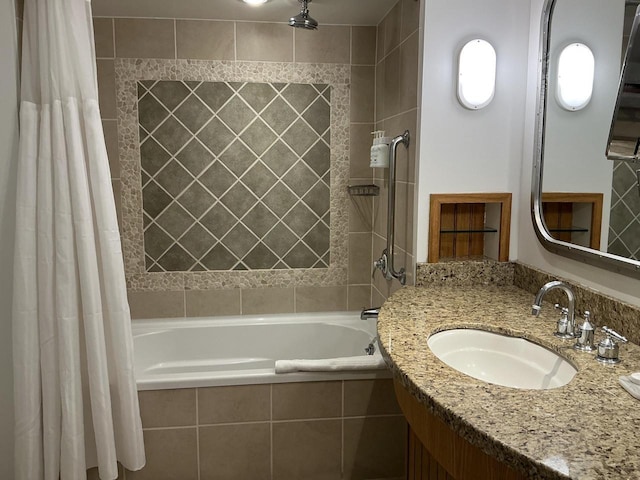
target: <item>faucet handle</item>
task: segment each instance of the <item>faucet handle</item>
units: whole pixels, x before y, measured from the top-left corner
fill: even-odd
[[[615,364],[620,362],[619,353],[619,347],[615,340],[622,343],[627,343],[627,339],[613,330],[603,325],[602,330],[608,335],[598,344],[596,359],[600,362],[606,364]]]
[[[559,304],[555,304],[554,306],[556,310],[561,310],[561,316],[557,323],[557,328],[554,334],[556,337],[566,339],[571,339],[575,338],[575,335],[573,322],[569,321],[568,314],[569,316],[569,310],[567,307],[563,307]]]
[[[627,343],[628,339],[612,329],[608,328],[607,326],[603,326],[602,329],[607,335],[613,338],[622,343]]]
[[[560,310],[563,315],[568,315],[569,311],[570,310],[566,307],[561,306],[561,305],[557,303],[553,306],[556,310]]]

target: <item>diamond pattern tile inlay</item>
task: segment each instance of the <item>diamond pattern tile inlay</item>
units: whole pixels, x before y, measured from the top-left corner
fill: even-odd
[[[143,203],[145,263],[147,272],[313,268],[328,268],[329,232],[327,221],[330,211],[329,180],[330,158],[330,88],[324,84],[274,84],[262,83],[167,81],[138,81],[138,108],[141,145],[140,150],[143,184]]]
[[[615,161],[613,172],[608,252],[636,260],[640,260],[640,194],[638,190],[636,170],[640,169],[640,165],[635,162]]]

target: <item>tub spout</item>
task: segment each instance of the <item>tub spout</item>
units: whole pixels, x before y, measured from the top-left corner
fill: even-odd
[[[371,318],[377,318],[380,310],[380,306],[375,308],[362,309],[360,317],[363,321],[364,320]]]

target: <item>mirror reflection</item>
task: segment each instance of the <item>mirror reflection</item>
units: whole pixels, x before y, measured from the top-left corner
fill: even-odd
[[[638,2],[590,0],[557,0],[551,17],[548,42],[548,81],[543,153],[544,163],[542,183],[542,211],[547,230],[555,239],[633,260],[640,260],[640,188],[638,184],[640,163],[635,161],[608,160],[605,154],[612,117],[616,103],[621,69]],[[592,50],[594,61],[593,90],[586,104],[580,109],[568,109],[559,98],[558,92],[562,79],[558,79],[560,54],[567,46],[581,44]],[[635,111],[631,112],[630,105],[621,110],[623,114],[637,116],[640,122],[640,95],[635,100]],[[637,86],[640,93],[640,74]],[[640,62],[636,66],[640,73]]]

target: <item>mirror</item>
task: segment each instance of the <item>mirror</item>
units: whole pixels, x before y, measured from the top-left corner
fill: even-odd
[[[638,1],[612,0],[547,0],[542,20],[540,80],[536,137],[536,153],[532,189],[532,214],[536,233],[545,248],[553,252],[610,270],[640,278],[640,192],[636,170],[640,169],[640,162],[607,159],[606,153],[613,114],[617,103],[621,71],[630,37],[633,45],[640,41],[640,35],[630,35]],[[580,43],[589,48],[595,60],[592,96],[584,108],[572,110],[562,106],[558,96],[558,61],[561,53],[566,47]],[[628,116],[629,108],[617,110]]]
[[[640,105],[640,38],[637,33],[640,26],[640,10],[637,6],[638,1],[628,2],[625,14],[625,22],[624,37],[627,41],[627,47],[624,59],[618,93],[607,148],[607,157],[612,160],[640,160],[640,116],[638,112]]]

